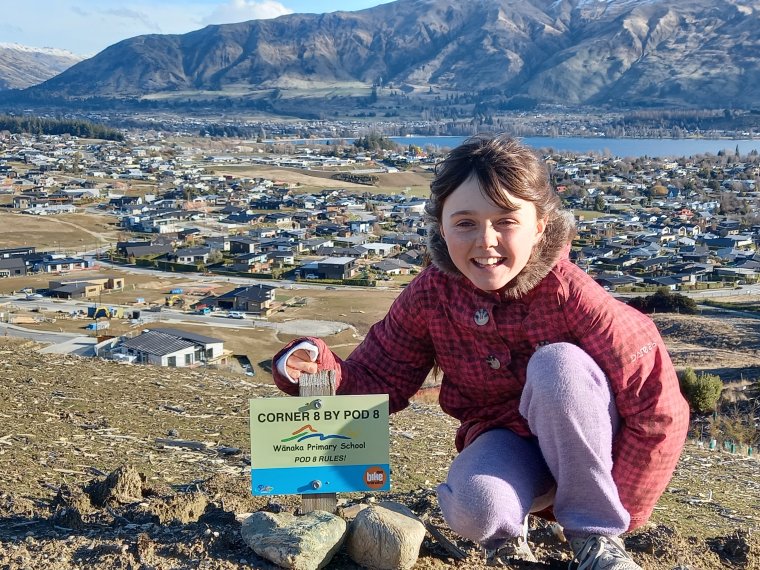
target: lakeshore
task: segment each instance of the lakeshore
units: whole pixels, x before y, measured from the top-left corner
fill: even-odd
[[[601,136],[585,137],[574,136],[568,137],[528,136],[519,138],[532,147],[546,151],[583,154],[589,154],[625,158],[647,157],[652,158],[675,158],[711,154],[716,155],[721,152],[734,155],[738,149],[740,154],[760,153],[760,138],[702,138],[698,137],[680,138],[610,138]],[[413,146],[438,152],[444,152],[461,144],[468,137],[464,136],[436,136],[409,135],[387,137],[392,141],[404,147]],[[265,142],[275,145],[321,145],[350,144],[356,139],[350,138],[288,138],[272,139]]]

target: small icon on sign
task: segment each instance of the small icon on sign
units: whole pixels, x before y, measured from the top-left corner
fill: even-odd
[[[260,493],[268,493],[272,491],[273,490],[273,486],[265,485],[258,485],[256,490]]]
[[[387,475],[384,469],[378,466],[374,466],[367,469],[364,474],[364,483],[371,489],[378,489],[383,487],[387,480]]]

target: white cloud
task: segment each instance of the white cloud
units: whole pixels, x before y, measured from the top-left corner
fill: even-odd
[[[279,16],[294,12],[275,0],[231,0],[225,4],[217,6],[210,15],[204,18],[202,22],[204,25],[213,24],[219,24],[241,22],[256,19],[266,19],[275,18]]]
[[[160,33],[162,30],[159,24],[153,21],[147,12],[123,8],[118,9],[113,9],[103,10],[102,13],[105,17],[113,19],[137,26],[141,26],[148,30]]]

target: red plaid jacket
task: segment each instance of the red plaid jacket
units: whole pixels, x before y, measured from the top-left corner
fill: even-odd
[[[527,362],[539,345],[568,341],[584,349],[601,367],[609,379],[622,422],[613,447],[613,475],[623,504],[631,515],[631,529],[645,523],[671,477],[684,443],[690,411],[680,392],[678,380],[663,341],[651,319],[611,297],[585,273],[566,258],[559,261],[533,289],[519,299],[510,299],[477,289],[463,277],[445,273],[433,266],[426,268],[396,299],[385,318],[373,326],[366,338],[345,361],[338,358],[321,339],[310,338],[319,348],[318,367],[336,370],[337,394],[389,393],[391,413],[405,408],[436,362],[443,373],[440,396],[442,410],[461,421],[455,440],[460,451],[480,434],[495,427],[507,428],[525,437],[531,434],[517,407],[525,381]],[[297,394],[298,387],[275,371],[275,382],[285,392]],[[275,356],[275,362],[292,344]]]

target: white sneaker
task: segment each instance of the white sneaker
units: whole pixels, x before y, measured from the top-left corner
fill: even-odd
[[[622,539],[613,536],[591,535],[587,537],[571,538],[570,544],[574,553],[574,557],[567,568],[578,570],[642,570],[642,568],[631,559],[625,549]]]

